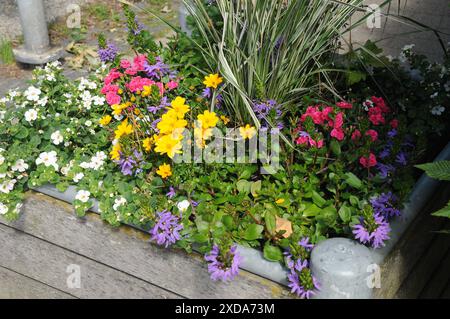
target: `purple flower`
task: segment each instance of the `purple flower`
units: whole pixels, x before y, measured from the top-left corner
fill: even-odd
[[[133,155],[124,157],[123,156],[122,152],[121,155],[120,153],[121,157],[118,161],[116,161],[119,166],[120,166],[122,174],[126,176],[130,176],[134,174],[136,175],[142,172],[142,165],[146,164],[143,160],[143,156],[142,153],[141,153],[136,150],[134,150]]]
[[[380,248],[385,245],[384,242],[389,239],[390,239],[389,234],[391,230],[389,224],[382,216],[374,214],[370,220],[366,219],[363,217],[360,218],[360,223],[354,226],[352,231],[355,236],[355,239],[359,240],[361,243],[370,245],[374,248]]]
[[[389,175],[395,171],[395,167],[393,165],[387,164],[378,163],[377,166],[378,171],[379,169],[379,174],[382,179],[385,179],[389,177]]]
[[[280,106],[275,100],[269,100],[265,102],[259,102],[261,103],[255,102],[253,104],[253,109],[257,117],[262,123],[262,127],[266,127],[269,125],[269,121],[273,121],[275,126],[279,128],[280,130],[284,128],[284,124],[280,120],[282,113]]]
[[[309,237],[305,237],[301,239],[298,243],[301,247],[305,248],[306,250],[310,252],[314,247],[314,245],[308,242],[310,241]]]
[[[405,152],[401,152],[397,155],[396,159],[396,163],[397,163],[402,166],[406,166],[408,162],[407,160],[407,156]]]
[[[395,138],[398,134],[398,133],[396,129],[392,129],[392,130],[388,132],[388,137],[391,139]]]
[[[163,244],[166,248],[171,245],[176,243],[181,237],[179,232],[183,229],[183,225],[180,222],[180,218],[174,215],[170,212],[166,210],[158,213],[158,220],[153,228],[151,229],[150,234],[152,235],[151,240],[156,241],[157,244],[162,246]]]
[[[291,288],[291,292],[297,294],[301,298],[305,299],[309,299],[321,288],[317,280],[312,274],[309,268],[308,260],[301,261],[303,260],[299,259],[295,262],[291,260],[288,264],[288,267],[290,270],[288,277],[289,284],[287,285]]]
[[[170,185],[169,192],[165,195],[170,199],[171,199],[175,197],[176,196],[176,192],[174,188],[171,186]]]
[[[219,247],[215,244],[209,254],[205,255],[205,259],[208,263],[208,271],[212,280],[215,281],[220,280],[224,282],[228,280],[232,280],[239,272],[239,266],[241,262],[242,258],[237,252],[237,246],[233,245],[227,253],[223,256],[220,251]]]
[[[103,48],[99,48],[98,52],[100,60],[105,63],[114,61],[118,53],[118,47],[111,43],[109,43]]]
[[[402,215],[401,214],[400,210],[393,205],[399,200],[391,191],[387,193],[383,193],[377,197],[371,199],[370,202],[374,210],[375,214],[383,216],[387,220],[392,217],[398,216]]]
[[[139,35],[144,29],[144,25],[139,22],[137,17],[135,17],[134,20],[134,22],[130,30],[130,27],[127,28],[128,33],[129,32],[131,31],[135,37],[136,36]]]
[[[212,93],[211,88],[205,88],[202,93],[202,97],[206,99],[210,99],[212,97]]]
[[[146,62],[144,69],[148,77],[158,80],[161,80],[163,76],[170,75],[174,75],[167,64],[163,63],[162,58],[158,56],[155,63],[151,65]]]

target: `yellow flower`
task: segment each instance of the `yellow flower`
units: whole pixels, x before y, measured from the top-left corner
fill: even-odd
[[[147,138],[143,140],[143,146],[146,152],[150,152],[151,150],[151,148],[153,144],[153,138]]]
[[[99,124],[102,126],[106,126],[111,122],[112,118],[110,115],[107,115],[105,116],[99,120]]]
[[[113,110],[113,114],[115,115],[119,115],[121,114],[123,109],[127,108],[129,106],[126,104],[114,104],[116,105],[112,105],[111,107]]]
[[[210,112],[206,110],[202,115],[201,113],[198,117],[199,122],[200,121],[202,126],[204,129],[211,128],[215,127],[217,124],[219,120],[215,112]]]
[[[277,200],[276,199],[276,204],[280,205],[284,203],[285,201],[286,200],[281,198]]]
[[[176,113],[178,118],[182,119],[183,117],[184,119],[185,114],[189,112],[190,109],[188,105],[185,104],[186,101],[187,100],[181,97],[176,97],[171,103],[171,107],[173,107],[168,109],[170,110],[174,110]]]
[[[166,114],[162,116],[162,120],[157,124],[157,127],[161,134],[165,135],[166,134],[171,134],[177,131],[177,135],[183,132],[184,129],[187,125],[188,124],[186,120],[182,119],[174,118],[169,114]]]
[[[141,96],[144,97],[145,97],[149,96],[152,92],[152,90],[150,86],[143,86],[143,91],[141,92]]]
[[[115,131],[115,139],[120,139],[123,135],[127,135],[133,133],[133,128],[131,124],[128,124],[128,119],[125,119],[117,128]]]
[[[240,130],[240,134],[243,139],[249,139],[253,138],[256,134],[256,128],[251,126],[248,124],[244,127],[242,127],[238,130]]]
[[[120,155],[121,147],[119,143],[118,143],[114,145],[110,153],[110,156],[112,160],[118,160],[120,159]]]
[[[210,75],[205,77],[204,83],[206,87],[211,88],[217,89],[217,88],[223,81],[223,79],[218,75],[220,74],[210,74]]]
[[[172,158],[177,154],[181,154],[182,144],[180,139],[175,139],[170,135],[165,135],[158,138],[155,143],[156,145],[155,152],[156,152],[162,155],[167,154],[168,158]]]
[[[196,143],[199,148],[204,148],[206,145],[206,140],[208,140],[212,135],[212,129],[208,128],[209,129],[205,129],[201,127],[195,127],[194,130],[194,135]]]
[[[168,177],[172,176],[171,166],[167,164],[164,164],[160,166],[159,167],[156,173],[164,179],[168,178]]]
[[[227,117],[223,115],[219,118],[222,120],[225,125],[227,125],[230,121],[231,120]]]
[[[117,93],[120,95],[123,94],[123,90],[121,89],[119,89]]]
[[[135,102],[136,101],[136,97],[134,95],[132,96],[131,96],[130,100],[131,102]]]

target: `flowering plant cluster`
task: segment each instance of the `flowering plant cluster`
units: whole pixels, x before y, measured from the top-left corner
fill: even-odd
[[[182,64],[170,49],[157,49],[153,44],[144,46],[149,36],[129,9],[126,13],[130,42],[137,51],[134,57],[123,57],[113,44],[101,38],[99,55],[103,63],[93,75],[75,81],[65,78],[58,62],[36,70],[31,86],[23,91],[12,91],[0,101],[0,215],[12,220],[18,218],[25,191],[51,182],[62,192],[72,185],[77,189],[74,205],[77,214],[82,217],[97,200],[102,218],[116,227],[123,223],[135,225],[150,232],[152,242],[165,247],[178,247],[190,252],[195,248],[203,254],[212,279],[226,281],[237,277],[242,260],[238,246],[260,248],[267,260],[284,263],[288,271],[288,282],[292,292],[303,298],[311,298],[321,287],[310,269],[310,254],[315,244],[331,236],[347,236],[373,248],[381,248],[390,237],[390,221],[401,214],[402,203],[414,182],[410,167],[415,161],[416,142],[403,113],[378,95],[348,96],[347,101],[329,102],[307,98],[290,109],[278,101],[260,96],[248,102],[259,123],[247,123],[234,113],[221,94],[228,83],[212,69],[206,76],[185,67],[175,68],[167,63]],[[280,132],[284,139],[280,146],[270,144],[280,164],[279,169],[264,175],[261,157],[241,163],[226,161],[211,163],[199,161],[180,162],[176,159],[185,155],[186,145],[194,146],[207,153],[215,149],[216,135],[232,128],[235,132],[234,136],[222,135],[222,140],[240,142],[242,147],[254,144],[259,134]],[[247,159],[254,157],[249,150],[240,155]],[[191,130],[193,139],[187,137]]]

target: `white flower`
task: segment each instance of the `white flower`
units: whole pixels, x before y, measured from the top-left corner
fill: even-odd
[[[1,165],[5,162],[5,158],[1,155],[0,156],[0,165]]]
[[[436,92],[434,93],[429,97],[432,99],[436,98],[437,96],[438,98],[439,92]]]
[[[0,215],[5,215],[8,211],[8,207],[2,203],[0,201]]]
[[[88,120],[85,122],[85,126],[89,127],[93,125],[91,124],[93,124],[91,120]]]
[[[41,90],[37,88],[33,87],[35,86],[30,86],[24,93],[24,94],[27,99],[27,100],[37,102],[39,99],[40,93],[41,95]]]
[[[13,179],[9,181],[5,181],[1,184],[0,185],[0,192],[7,194],[11,192],[14,188],[15,185],[17,181],[16,179]]]
[[[43,98],[38,100],[37,103],[38,106],[45,107],[47,105],[48,101],[48,97],[46,96],[44,97]]]
[[[117,211],[119,207],[124,205],[128,202],[127,201],[124,197],[118,197],[120,198],[116,198],[114,203],[113,208],[116,212]]]
[[[73,180],[76,184],[77,183],[82,179],[84,178],[84,174],[82,173],[78,173],[74,176]]]
[[[105,104],[105,98],[100,96],[96,96],[92,99],[94,103],[94,105],[99,106],[101,106]]]
[[[50,73],[46,75],[46,80],[52,82],[56,80],[54,73]]]
[[[52,133],[51,138],[53,144],[57,145],[61,144],[64,140],[64,138],[60,131],[59,130]]]
[[[81,162],[79,166],[84,169],[90,169],[91,167],[91,163],[89,162]]]
[[[89,202],[90,192],[85,190],[81,190],[79,191],[78,191],[75,197],[75,199],[80,201],[84,203]]]
[[[432,114],[438,116],[440,116],[445,112],[446,108],[440,105],[433,107],[433,109],[431,111]]]
[[[184,201],[179,202],[177,205],[178,208],[181,213],[182,213],[186,212],[190,205],[190,202],[188,200],[184,200]]]
[[[55,170],[58,170],[57,157],[57,153],[55,151],[51,151],[51,152],[42,152],[36,160],[36,165],[44,164],[47,167],[53,166]]]
[[[34,109],[29,109],[31,110],[27,110],[24,115],[26,121],[31,123],[31,122],[36,120],[38,116],[38,112]]]
[[[18,159],[12,167],[11,166],[12,171],[17,172],[15,171],[21,172],[21,173],[26,171],[29,167],[29,165],[22,159]]]

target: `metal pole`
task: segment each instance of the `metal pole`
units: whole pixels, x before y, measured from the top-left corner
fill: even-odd
[[[17,1],[24,38],[24,45],[14,51],[16,59],[19,62],[29,64],[44,64],[51,61],[56,60],[62,56],[62,48],[53,48],[51,47],[45,15],[43,0],[17,0]]]

